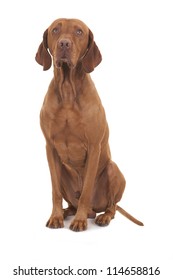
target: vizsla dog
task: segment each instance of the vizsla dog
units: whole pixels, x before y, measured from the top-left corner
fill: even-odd
[[[124,177],[117,166],[111,159],[110,151],[108,142],[109,132],[104,110],[96,89],[89,73],[101,62],[102,58],[99,50],[94,40],[93,35],[89,28],[82,21],[75,19],[58,19],[53,22],[43,35],[43,40],[38,49],[36,56],[36,61],[43,66],[43,70],[49,70],[53,60],[54,76],[49,86],[41,111],[40,117],[42,130],[46,140],[46,148],[52,183],[53,208],[52,213],[47,223],[47,227],[52,228],[61,228],[64,226],[63,219],[70,215],[75,215],[74,220],[71,222],[70,229],[74,231],[84,231],[87,227],[87,218],[95,218],[95,223],[100,226],[108,225],[114,217],[116,210],[138,225],[144,225],[117,205],[122,197],[125,187],[125,181]],[[63,198],[68,204],[68,208],[63,209],[62,204]],[[96,213],[102,213],[96,217]]]

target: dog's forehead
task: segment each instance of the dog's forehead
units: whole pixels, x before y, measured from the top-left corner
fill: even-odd
[[[49,27],[49,29],[51,29],[57,26],[58,26],[58,25],[63,27],[64,25],[67,28],[79,28],[83,29],[87,34],[89,30],[89,29],[85,23],[78,19],[74,19],[60,18],[61,19],[57,19],[54,21],[52,23]]]

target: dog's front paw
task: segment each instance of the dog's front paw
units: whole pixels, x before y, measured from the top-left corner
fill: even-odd
[[[95,218],[95,223],[100,226],[105,226],[109,225],[110,222],[112,218],[111,217],[111,216],[105,213],[103,214],[98,215],[96,219]]]
[[[87,222],[86,218],[85,220],[80,220],[74,219],[71,224],[70,227],[70,229],[77,232],[78,231],[83,231],[87,229]]]
[[[47,227],[55,229],[56,228],[62,228],[64,227],[63,218],[64,217],[53,216],[52,215],[46,224]]]

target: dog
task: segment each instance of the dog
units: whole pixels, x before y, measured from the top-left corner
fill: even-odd
[[[40,114],[40,123],[46,142],[47,157],[51,176],[52,186],[52,194],[53,206],[51,215],[46,225],[48,228],[62,228],[64,225],[64,219],[68,216],[75,215],[70,225],[70,229],[74,231],[84,231],[87,227],[87,218],[95,218],[95,223],[100,226],[107,226],[114,217],[116,210],[138,225],[144,225],[116,204],[121,200],[125,187],[125,179],[118,167],[111,159],[110,149],[108,143],[109,131],[104,109],[94,84],[89,74],[100,64],[102,57],[91,30],[82,21],[75,19],[68,19],[62,18],[54,21],[45,31],[43,35],[43,39],[36,54],[36,60],[43,68],[43,70],[48,70],[53,62],[54,76],[49,86]],[[68,203],[68,207],[64,210],[62,205],[63,199]],[[101,214],[96,216],[96,212]]]

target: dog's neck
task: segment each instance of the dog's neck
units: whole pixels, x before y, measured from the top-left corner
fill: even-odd
[[[80,64],[73,68],[68,66],[66,63],[62,63],[64,64],[59,68],[55,68],[54,66],[54,81],[55,91],[58,96],[59,101],[63,103],[64,105],[68,105],[72,104],[76,100],[78,96],[81,91],[80,90],[79,85],[81,85],[81,79],[84,79],[85,75],[86,75],[82,68],[82,65]]]

